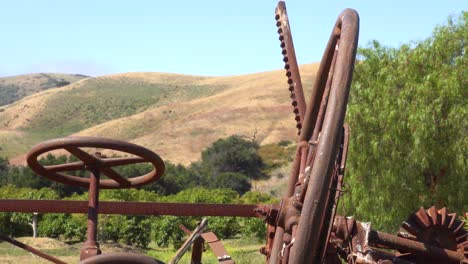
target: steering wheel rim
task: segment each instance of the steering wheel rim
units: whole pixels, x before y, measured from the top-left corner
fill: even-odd
[[[80,260],[80,264],[164,264],[164,262],[143,255],[132,253],[108,253],[94,256],[81,261]]]
[[[94,172],[97,170],[110,178],[99,180],[99,188],[106,189],[116,189],[136,187],[144,185],[157,180],[163,175],[165,168],[163,160],[155,153],[145,148],[132,143],[99,137],[66,137],[45,141],[34,146],[27,154],[27,163],[35,173],[51,180],[65,184],[89,188],[89,179],[68,174],[63,172],[87,169]],[[52,151],[63,149],[80,160],[79,162],[67,163],[59,165],[48,166],[44,166],[39,163],[37,159],[42,154]],[[113,170],[112,167],[133,164],[137,163],[151,163],[153,166],[153,170],[147,174],[136,177],[126,179]],[[138,157],[109,158],[96,155],[92,155],[80,149],[83,148],[97,148],[114,150],[131,154]]]

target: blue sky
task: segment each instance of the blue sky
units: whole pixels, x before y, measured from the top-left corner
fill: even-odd
[[[95,76],[113,73],[142,71],[151,72],[169,72],[211,76],[244,74],[282,68],[282,58],[274,18],[276,0],[226,1],[210,1],[206,0],[192,1],[169,0],[97,1],[85,0],[77,1],[53,0],[34,1],[16,0],[1,2],[0,29],[3,37],[0,46],[0,76],[4,76],[36,72],[80,73]],[[468,1],[461,0],[419,1],[408,0],[382,1],[345,0],[340,1],[286,0],[294,42],[299,63],[319,62],[337,15],[346,7],[354,8],[359,12],[361,21],[359,44],[364,47],[370,40],[376,39],[385,45],[394,47],[413,40],[421,40],[429,36],[436,25],[445,23],[449,15],[457,15],[468,7]]]

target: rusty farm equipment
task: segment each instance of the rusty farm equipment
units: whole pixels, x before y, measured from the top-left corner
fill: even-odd
[[[38,144],[27,155],[28,164],[37,174],[58,182],[82,187],[89,189],[89,201],[27,200],[0,200],[0,212],[75,213],[88,213],[87,237],[80,254],[81,263],[163,263],[149,257],[136,254],[120,253],[101,254],[96,235],[99,214],[151,215],[256,217],[264,220],[267,225],[266,245],[260,249],[269,264],[343,263],[463,263],[468,263],[468,232],[463,229],[463,223],[444,208],[421,209],[407,218],[397,236],[373,230],[370,223],[360,222],[353,218],[336,215],[337,204],[341,196],[347,155],[348,137],[348,127],[344,120],[356,54],[359,28],[359,18],[356,11],[347,8],[340,14],[329,39],[312,89],[310,101],[306,104],[286,10],[285,2],[279,1],[275,14],[289,89],[298,132],[297,148],[288,181],[287,192],[279,204],[203,204],[136,202],[99,202],[99,190],[137,187],[158,180],[164,173],[164,164],[159,156],[147,149],[133,144],[110,139],[87,137],[71,137],[51,140]],[[218,256],[219,263],[234,263],[213,234],[203,233],[203,220],[194,232],[182,227],[191,236],[184,246],[184,250],[192,246],[192,263],[201,263],[202,253],[200,243],[208,242]],[[37,162],[38,155],[61,149],[76,157],[79,161],[60,165],[44,166]],[[128,179],[119,175],[112,167],[144,162],[151,163],[154,169],[148,174]],[[23,248],[54,263],[64,262],[1,234],[1,239]],[[109,158],[100,153],[89,154],[82,148],[95,148],[115,150],[131,154],[131,157]],[[79,177],[66,173],[75,170],[89,170],[89,177]]]

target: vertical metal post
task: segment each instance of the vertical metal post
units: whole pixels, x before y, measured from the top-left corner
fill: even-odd
[[[191,264],[202,264],[201,260],[202,260],[203,245],[204,241],[202,237],[198,237],[194,242],[192,246],[192,253],[191,260]]]
[[[99,248],[99,244],[96,242],[97,238],[97,229],[98,213],[99,191],[99,184],[100,172],[98,168],[93,168],[90,170],[89,187],[89,197],[88,208],[87,231],[87,239],[84,243],[82,249],[81,248],[80,260],[84,260],[84,259],[101,254],[101,250]]]

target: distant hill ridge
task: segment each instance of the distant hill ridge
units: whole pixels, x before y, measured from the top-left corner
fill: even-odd
[[[0,106],[10,104],[22,98],[41,91],[53,88],[61,87],[89,77],[89,76],[78,74],[67,74],[45,73],[34,73],[36,74],[16,75],[18,76],[4,77],[0,78]]]
[[[23,154],[27,152],[31,146],[43,140],[71,135],[99,136],[129,141],[150,148],[163,158],[172,162],[186,164],[199,159],[200,152],[217,139],[234,134],[250,136],[256,133],[256,138],[260,144],[276,142],[285,139],[294,140],[296,135],[295,124],[290,103],[287,81],[283,70],[272,71],[238,76],[218,77],[207,77],[161,73],[128,73],[86,78],[62,87],[49,89],[35,93],[0,108],[0,156],[6,156],[15,162],[21,162]],[[304,87],[311,87],[318,64],[301,65]]]

